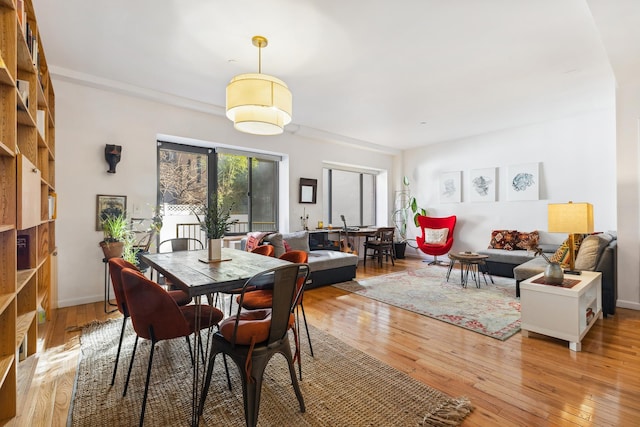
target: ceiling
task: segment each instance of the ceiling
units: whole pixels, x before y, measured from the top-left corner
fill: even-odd
[[[257,72],[258,50],[250,42],[257,33],[270,39],[262,54],[262,71],[286,81],[294,96],[293,123],[285,129],[292,131],[309,130],[338,138],[400,150],[550,119],[599,108],[612,100],[613,75],[600,33],[586,0],[351,0],[233,0],[114,0],[99,2],[80,0],[51,1],[33,0],[48,62],[55,76],[118,83],[190,99],[214,106],[217,114],[224,114],[225,87],[234,74]],[[600,14],[605,24],[615,18]]]

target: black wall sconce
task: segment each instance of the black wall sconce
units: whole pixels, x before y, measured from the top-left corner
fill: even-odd
[[[108,164],[109,164],[109,168],[108,173],[116,173],[116,165],[120,162],[121,158],[122,146],[117,145],[113,145],[107,144],[105,148],[105,158]]]

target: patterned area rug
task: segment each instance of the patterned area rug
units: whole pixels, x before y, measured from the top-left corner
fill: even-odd
[[[267,367],[263,384],[258,426],[431,426],[450,427],[460,425],[473,408],[467,398],[453,398],[418,381],[310,325],[315,357],[310,356],[305,339],[302,348],[303,379],[300,384],[307,412],[302,413],[294,394],[284,357],[276,354]],[[135,334],[128,321],[121,359],[114,387],[109,386],[120,332],[121,319],[84,327],[81,339],[81,357],[67,426],[105,427],[138,425],[150,346],[145,339],[139,343],[127,397],[121,397]],[[144,423],[148,426],[189,426],[191,415],[192,369],[185,340],[177,339],[158,343],[156,348]],[[232,390],[228,390],[222,362],[217,358],[214,375],[200,426],[245,426],[242,391],[237,367],[230,362]]]
[[[467,288],[460,287],[460,270],[453,270],[449,282],[446,281],[447,267],[430,266],[419,270],[394,273],[364,280],[352,281],[334,285],[339,288],[373,299],[480,333],[496,339],[505,340],[512,336],[520,330],[520,302],[515,297],[515,279],[495,277],[493,285],[487,275],[488,286],[481,278],[481,287],[477,288],[470,278]]]

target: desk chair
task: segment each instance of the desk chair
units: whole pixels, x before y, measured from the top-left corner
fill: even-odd
[[[209,362],[198,414],[202,415],[211,380],[216,354],[221,353],[232,358],[240,372],[243,383],[243,396],[246,425],[252,427],[257,426],[264,370],[275,353],[281,353],[287,361],[292,384],[300,407],[301,412],[305,412],[304,400],[295,374],[294,361],[288,337],[288,330],[295,327],[294,310],[302,291],[298,292],[299,277],[305,283],[309,275],[309,268],[307,264],[291,264],[274,268],[257,274],[244,284],[237,313],[220,323],[219,331],[213,335]],[[265,277],[273,277],[273,303],[271,309],[253,310],[249,311],[243,310],[242,305],[248,289],[252,289],[255,283],[265,279]],[[296,345],[296,357],[299,357],[299,349]]]
[[[378,258],[378,263],[381,267],[383,255],[388,260],[391,256],[392,265],[395,265],[394,235],[395,229],[394,227],[382,227],[377,229],[377,230],[373,236],[366,236],[366,239],[364,243],[364,266],[366,266],[366,261],[370,251],[374,251],[370,256]]]
[[[182,337],[186,338],[193,365],[194,361],[189,339],[189,335],[200,332],[196,328],[196,320],[198,306],[194,305],[179,306],[160,285],[148,279],[138,271],[128,268],[123,268],[121,275],[125,298],[136,334],[136,338],[130,363],[123,395],[126,395],[139,337],[150,340],[151,346],[139,425],[143,425],[155,345],[159,341]],[[207,329],[217,324],[224,317],[222,312],[216,308],[206,305],[200,305],[199,321],[200,329]]]

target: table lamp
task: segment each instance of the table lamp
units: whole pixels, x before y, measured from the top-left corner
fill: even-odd
[[[558,232],[569,233],[569,245],[570,259],[569,270],[564,272],[571,274],[581,274],[574,270],[575,266],[575,247],[574,234],[579,233],[591,233],[594,231],[593,218],[593,206],[589,203],[574,203],[570,201],[569,203],[559,204],[548,204],[548,232]]]

